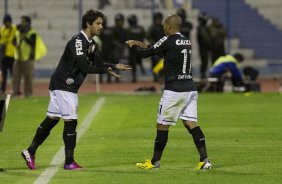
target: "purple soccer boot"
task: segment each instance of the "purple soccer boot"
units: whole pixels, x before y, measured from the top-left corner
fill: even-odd
[[[35,156],[30,154],[28,151],[29,150],[25,150],[21,152],[21,155],[26,162],[27,167],[31,170],[35,170],[36,169],[35,164]]]

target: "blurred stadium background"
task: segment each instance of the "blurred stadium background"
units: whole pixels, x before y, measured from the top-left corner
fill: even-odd
[[[119,13],[123,13],[126,17],[131,14],[136,14],[139,20],[139,24],[146,29],[152,24],[152,14],[157,11],[163,12],[164,16],[175,13],[178,8],[184,8],[188,16],[188,20],[192,23],[194,28],[191,33],[191,38],[193,45],[193,55],[194,77],[199,77],[199,67],[200,63],[196,38],[197,17],[199,13],[204,11],[211,16],[218,17],[220,21],[224,24],[228,34],[226,45],[227,52],[232,53],[239,52],[243,53],[246,59],[242,66],[250,65],[260,71],[260,78],[271,78],[277,81],[281,80],[282,62],[282,24],[281,20],[282,14],[282,1],[278,0],[197,0],[109,0],[110,3],[101,9],[99,7],[99,1],[93,0],[12,0],[4,0],[0,2],[0,15],[2,21],[2,15],[8,13],[12,15],[14,24],[19,24],[21,15],[30,15],[32,19],[32,25],[39,33],[43,38],[48,48],[47,56],[35,65],[35,78],[49,78],[56,66],[63,51],[65,44],[71,36],[78,32],[80,28],[80,17],[83,12],[88,9],[99,9],[108,17],[108,25],[113,27],[115,14]],[[150,66],[149,62],[143,62],[148,71]],[[127,21],[125,21],[125,27],[127,27]]]
[[[188,18],[193,24],[191,35],[193,47],[193,57],[194,77],[198,79],[200,62],[196,37],[197,18],[199,13],[204,11],[211,15],[219,18],[228,31],[228,38],[226,42],[226,48],[231,54],[237,52],[243,53],[246,59],[242,66],[250,65],[260,71],[259,81],[262,85],[262,91],[277,92],[282,86],[282,10],[282,0],[276,0],[109,0],[110,4],[101,9],[98,0],[0,0],[0,21],[7,12],[12,15],[14,24],[19,24],[21,15],[30,15],[32,19],[32,25],[42,37],[48,48],[47,56],[35,64],[35,74],[34,97],[28,98],[11,100],[4,129],[0,134],[0,183],[33,183],[46,168],[60,167],[56,174],[50,178],[52,183],[104,183],[137,183],[156,184],[187,183],[188,179],[190,183],[227,183],[231,184],[244,183],[277,183],[281,180],[282,158],[281,135],[281,96],[277,93],[212,94],[206,93],[200,95],[199,102],[199,114],[201,127],[205,128],[210,156],[215,168],[208,172],[196,172],[193,168],[197,161],[196,152],[180,123],[170,132],[170,139],[163,164],[162,169],[157,172],[143,172],[136,169],[134,163],[151,154],[154,131],[155,112],[159,99],[159,94],[134,95],[130,94],[120,95],[124,90],[133,91],[138,87],[143,86],[160,85],[153,82],[149,71],[138,83],[133,84],[129,82],[131,76],[130,72],[123,73],[129,77],[122,80],[125,82],[100,85],[102,92],[117,92],[120,94],[102,94],[107,100],[85,134],[80,141],[76,154],[78,160],[86,169],[82,172],[65,172],[60,165],[50,165],[50,161],[63,144],[61,140],[62,122],[54,130],[42,149],[38,151],[37,162],[38,170],[31,172],[27,170],[19,154],[24,145],[29,145],[31,137],[45,113],[48,100],[48,84],[49,78],[57,65],[67,41],[80,30],[80,16],[86,9],[99,9],[108,17],[108,26],[113,26],[116,13],[122,13],[126,16],[135,13],[139,19],[139,23],[147,29],[152,23],[152,16],[154,12],[159,11],[166,15],[173,13],[180,7],[185,8]],[[85,118],[100,94],[80,95],[79,123]],[[92,93],[97,90],[96,85],[82,85],[79,93]],[[150,60],[143,65],[150,71]]]

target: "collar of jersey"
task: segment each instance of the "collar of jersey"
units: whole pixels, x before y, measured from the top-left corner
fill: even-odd
[[[86,34],[81,30],[81,32],[85,37],[89,43],[92,43],[92,40],[89,40]]]

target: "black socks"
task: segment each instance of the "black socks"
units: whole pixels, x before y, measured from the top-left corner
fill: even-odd
[[[35,155],[37,149],[45,140],[49,135],[51,130],[56,126],[59,121],[59,119],[55,120],[48,117],[46,117],[42,123],[41,123],[37,129],[36,133],[31,144],[28,149],[28,150],[31,155]]]
[[[200,160],[201,162],[205,160],[204,159],[208,158],[206,148],[205,141],[205,137],[202,131],[199,126],[192,129],[190,129],[187,125],[186,127],[191,135],[192,135],[194,142],[197,148],[200,155]]]
[[[151,160],[152,164],[156,163],[155,162],[160,160],[164,149],[166,145],[168,138],[168,131],[157,130],[157,135],[155,140],[154,153],[153,158]]]
[[[71,121],[65,122],[64,125],[63,138],[65,146],[65,155],[66,157],[65,164],[69,165],[70,164],[74,162],[74,149],[76,145],[76,140],[77,134],[76,132],[77,120],[73,120]]]

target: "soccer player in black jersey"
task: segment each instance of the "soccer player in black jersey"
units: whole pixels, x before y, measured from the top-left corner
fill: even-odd
[[[162,54],[164,58],[164,65],[165,85],[163,94],[159,104],[157,119],[157,133],[155,141],[154,152],[153,156],[151,160],[147,160],[143,163],[138,163],[135,165],[139,168],[146,169],[160,168],[160,162],[162,154],[167,142],[168,138],[169,127],[176,124],[178,118],[182,119],[184,125],[192,136],[200,156],[200,161],[195,169],[211,169],[211,163],[208,158],[205,142],[205,138],[203,133],[197,122],[197,101],[198,95],[196,87],[192,78],[191,49],[191,43],[190,39],[180,33],[181,19],[178,15],[171,15],[166,18],[164,24],[164,31],[166,36],[162,38],[152,46],[148,48],[146,44],[142,42],[134,40],[130,40],[126,42],[130,47],[137,47],[137,53],[143,57],[148,57],[155,54],[159,55]]]
[[[87,74],[90,73],[108,73],[116,77],[122,77],[113,72],[114,69],[123,70],[131,69],[127,66],[119,63],[114,65],[105,63],[101,57],[96,47],[96,43],[91,39],[95,35],[99,35],[102,29],[103,18],[104,16],[100,11],[89,10],[82,16],[82,31],[78,34],[72,37],[70,41],[67,44],[57,67],[51,78],[49,87],[50,93],[50,100],[47,112],[47,116],[39,126],[31,144],[27,149],[22,152],[22,156],[31,170],[35,170],[35,154],[38,147],[45,141],[53,127],[55,127],[61,118],[64,120],[64,125],[63,138],[65,146],[65,160],[64,169],[69,170],[74,170],[79,169],[82,167],[76,163],[74,159],[74,149],[76,145],[76,139],[77,135],[76,133],[77,119],[78,97],[77,93]]]

